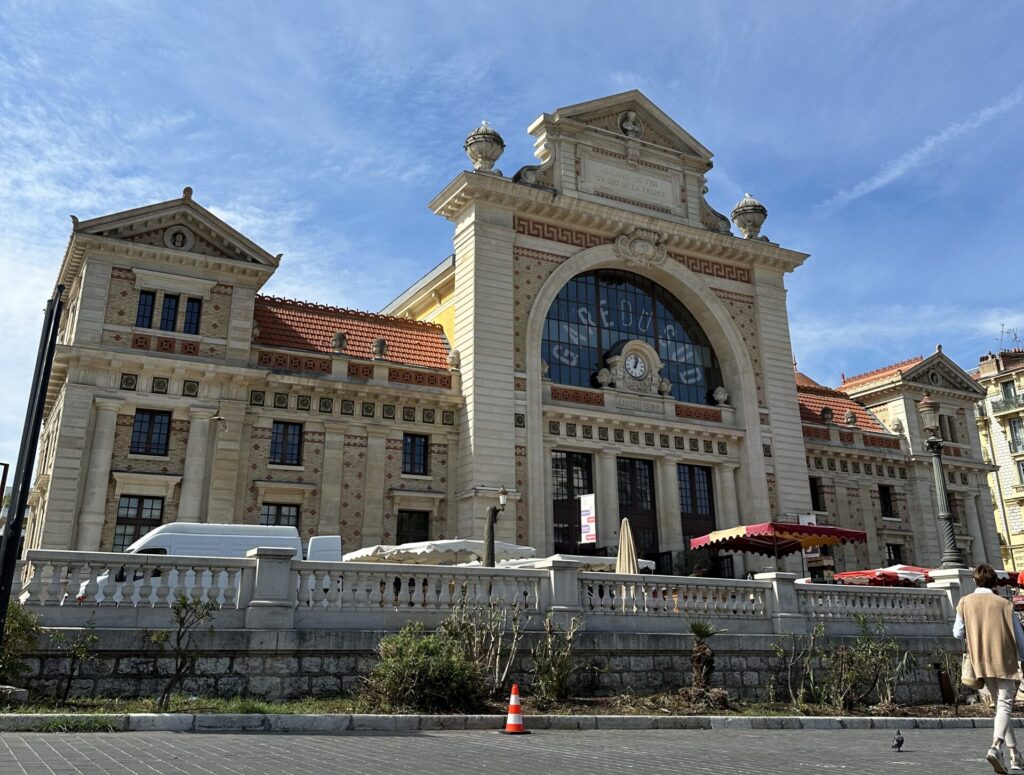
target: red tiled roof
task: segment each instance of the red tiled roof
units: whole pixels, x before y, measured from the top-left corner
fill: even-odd
[[[802,386],[798,384],[797,393],[802,423],[825,424],[820,412],[827,406],[833,411],[833,422],[841,427],[849,427],[846,422],[846,412],[852,409],[856,418],[856,427],[863,431],[875,433],[889,433],[865,408],[845,394],[827,387],[817,386]]]
[[[258,344],[314,352],[333,353],[332,342],[337,331],[347,334],[347,344],[340,354],[353,358],[373,359],[373,341],[383,338],[388,344],[385,360],[406,365],[448,370],[448,344],[440,325],[390,316],[268,296],[256,296],[254,318],[259,330],[255,340]]]
[[[915,365],[923,360],[923,356],[916,356],[900,362],[851,377],[843,376],[842,383],[842,387],[847,387],[880,381],[908,367]]]
[[[795,371],[795,379],[797,387],[824,387],[800,371]]]

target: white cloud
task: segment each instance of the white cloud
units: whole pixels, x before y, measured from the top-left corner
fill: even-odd
[[[1002,327],[1024,334],[1024,310],[1017,308],[997,308],[980,309],[959,305],[902,305],[896,304],[860,308],[855,318],[847,309],[839,308],[824,313],[794,312],[791,316],[792,345],[800,370],[823,384],[839,385],[843,373],[849,376],[913,357],[932,353],[937,344],[944,344],[944,352],[966,369],[976,367],[978,356],[990,350],[999,350]],[[1008,336],[1002,336],[1002,347],[1015,346]]]
[[[980,128],[1017,106],[1024,100],[1024,82],[996,103],[979,110],[964,120],[952,123],[939,132],[927,137],[916,146],[890,162],[875,174],[851,187],[838,192],[818,206],[820,210],[833,211],[896,181],[924,164],[951,142]]]

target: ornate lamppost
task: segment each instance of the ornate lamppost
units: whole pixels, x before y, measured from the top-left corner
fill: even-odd
[[[939,420],[939,403],[926,394],[917,406],[928,437],[925,442],[925,446],[932,456],[933,474],[938,506],[937,518],[943,543],[941,561],[942,568],[966,568],[964,558],[956,543],[953,519],[949,509],[948,498],[942,461],[943,442],[938,436]]]
[[[487,518],[485,523],[483,567],[495,567],[495,544],[494,531],[497,515],[505,509],[508,497],[508,492],[503,485],[498,491],[499,506],[488,506],[487,513]]]

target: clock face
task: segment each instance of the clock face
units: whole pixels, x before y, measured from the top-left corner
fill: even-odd
[[[643,378],[647,370],[647,366],[645,360],[639,355],[635,353],[628,354],[624,361],[624,366],[626,373],[637,379]]]

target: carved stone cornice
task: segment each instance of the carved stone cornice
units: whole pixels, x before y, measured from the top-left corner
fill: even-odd
[[[611,206],[560,195],[514,183],[510,179],[464,171],[429,203],[430,208],[437,214],[454,221],[471,202],[479,201],[511,209],[522,215],[532,215],[603,235],[608,242],[635,226],[662,233],[665,237],[665,247],[671,251],[684,251],[705,258],[729,260],[750,267],[762,267],[776,271],[789,272],[800,266],[810,255],[760,241],[748,240],[654,217],[617,209]]]

